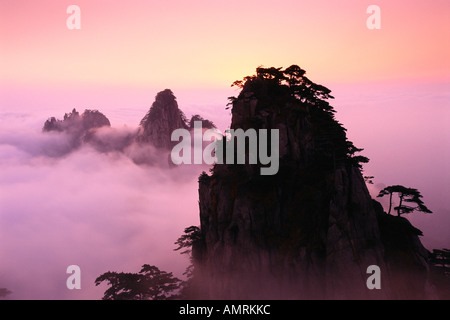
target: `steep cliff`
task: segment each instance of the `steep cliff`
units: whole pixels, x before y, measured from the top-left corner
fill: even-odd
[[[194,247],[196,262],[197,278],[201,286],[202,297],[232,299],[252,299],[271,298],[275,299],[320,298],[359,299],[416,298],[420,293],[408,292],[409,281],[418,276],[420,284],[415,289],[426,283],[426,251],[421,245],[413,228],[404,227],[404,222],[399,222],[408,251],[405,259],[395,257],[400,249],[395,249],[388,243],[393,240],[389,232],[396,228],[371,198],[360,170],[360,162],[367,162],[367,158],[355,155],[359,150],[346,138],[345,129],[334,119],[334,110],[326,100],[332,98],[328,89],[310,81],[299,67],[293,66],[285,70],[259,68],[256,75],[235,83],[242,89],[238,97],[232,99],[232,129],[278,129],[280,164],[278,174],[271,176],[260,176],[260,164],[246,165],[216,164],[210,176],[202,174],[199,180],[199,197],[201,240]],[[378,265],[381,270],[381,290],[369,290],[366,285],[369,265]],[[403,273],[405,267],[409,274],[400,279],[398,275]]]
[[[199,115],[197,114],[195,115],[193,115],[189,121],[189,130],[190,130],[194,129],[194,125],[196,121],[200,121],[203,129],[209,129],[216,128],[215,124],[212,121],[205,119]]]
[[[167,149],[167,150],[171,149],[174,144],[171,140],[171,135],[174,130],[179,128],[188,129],[186,122],[186,118],[183,112],[179,108],[175,96],[169,88],[157,94],[151,108],[141,121],[137,137],[137,142],[150,143],[157,148]]]

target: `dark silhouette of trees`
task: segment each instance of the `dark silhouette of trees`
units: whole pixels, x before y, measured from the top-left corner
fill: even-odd
[[[95,283],[96,287],[105,281],[109,286],[104,293],[103,300],[168,300],[182,298],[192,297],[194,290],[193,278],[194,270],[192,254],[192,248],[197,241],[200,241],[201,237],[200,229],[194,226],[190,226],[184,230],[184,234],[177,239],[175,251],[182,250],[181,254],[188,254],[191,262],[187,268],[183,275],[187,276],[187,280],[183,281],[173,276],[172,272],[165,272],[156,267],[147,264],[143,265],[141,271],[138,273],[113,272],[109,271],[96,278]]]
[[[366,157],[361,155],[355,155],[355,154],[363,151],[365,149],[355,147],[353,143],[351,141],[347,141],[347,152],[346,156],[348,160],[349,159],[352,164],[361,170],[362,170],[362,167],[361,163],[368,163],[370,159]]]
[[[443,274],[447,277],[450,278],[450,249],[445,249],[439,250],[434,248],[432,253],[430,261],[435,267],[440,269]]]
[[[44,132],[55,131],[60,132],[64,131],[70,133],[80,135],[91,129],[95,128],[99,128],[105,126],[110,127],[111,125],[109,119],[103,114],[100,111],[87,109],[81,114],[74,108],[71,113],[65,113],[63,120],[58,120],[54,117],[49,118],[45,123],[43,129]]]
[[[105,300],[165,300],[175,298],[177,289],[180,287],[181,280],[180,280],[172,275],[174,274],[159,270],[156,266],[145,264],[139,273],[127,273],[107,272],[99,276],[95,281],[96,286],[100,285],[102,282],[106,281],[110,287],[106,290],[102,299]]]
[[[401,185],[392,185],[394,186],[389,186],[380,191],[377,197],[384,197],[385,195],[389,195],[389,209],[388,214],[390,214],[392,209],[393,201],[393,195],[397,194],[399,198],[399,205],[394,208],[398,216],[416,211],[426,213],[432,213],[432,211],[427,208],[421,199],[423,197],[417,189],[405,187]]]
[[[202,123],[202,128],[207,129],[216,128],[215,124],[212,121],[205,119],[199,115],[198,114],[194,115],[193,115],[187,124],[190,130],[194,128],[194,122],[197,121],[201,121]]]
[[[364,179],[366,183],[370,184],[374,184],[373,182],[374,176],[363,176]]]
[[[199,227],[195,226],[191,226],[184,229],[184,234],[179,237],[175,243],[178,247],[173,250],[175,251],[184,250],[179,253],[188,255],[190,263],[183,274],[188,278],[182,283],[179,298],[184,299],[191,299],[199,294],[194,279],[195,275],[194,258],[193,247],[201,241],[201,232]]]
[[[192,251],[192,246],[193,246],[195,242],[200,241],[201,237],[201,235],[200,228],[196,226],[191,226],[186,228],[185,227],[184,234],[179,237],[175,243],[175,244],[179,246],[173,250],[175,251],[179,251],[177,250],[186,249],[180,253],[183,254],[190,254]]]

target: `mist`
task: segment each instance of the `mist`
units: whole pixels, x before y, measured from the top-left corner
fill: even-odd
[[[5,112],[1,117],[2,126],[0,130],[0,209],[0,286],[12,290],[11,299],[100,299],[106,287],[95,287],[94,281],[96,277],[107,271],[137,272],[143,264],[155,265],[181,278],[188,261],[185,257],[174,251],[176,239],[182,234],[185,227],[198,224],[198,175],[208,167],[198,166],[182,166],[168,168],[167,155],[159,153],[159,162],[152,165],[138,165],[132,159],[139,154],[157,159],[156,151],[150,147],[140,148],[133,145],[123,152],[100,152],[87,144],[78,149],[65,153],[59,153],[67,148],[69,139],[64,133],[41,133],[42,124],[32,116]],[[67,290],[66,285],[66,268],[73,263],[81,267],[81,290]],[[131,128],[113,129],[109,132],[100,132],[100,136],[126,134]]]

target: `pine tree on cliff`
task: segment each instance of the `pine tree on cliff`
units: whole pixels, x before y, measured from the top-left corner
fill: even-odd
[[[285,106],[290,106],[297,109],[301,112],[302,108],[311,108],[311,112],[317,121],[319,134],[317,136],[317,145],[320,152],[332,158],[335,166],[337,162],[346,161],[362,171],[362,163],[366,163],[370,160],[365,156],[355,155],[365,149],[355,147],[353,143],[346,138],[346,129],[336,120],[334,115],[336,111],[334,109],[327,100],[335,98],[331,95],[331,90],[322,85],[315,83],[305,76],[306,71],[296,65],[292,65],[285,69],[272,67],[268,68],[260,67],[256,68],[256,75],[251,76],[247,76],[242,80],[235,81],[232,85],[239,87],[241,91],[238,97],[228,97],[231,105],[239,99],[246,99],[257,98],[259,108],[271,110]]]
[[[390,214],[392,209],[393,201],[393,195],[397,194],[399,198],[399,205],[393,208],[397,213],[398,216],[414,212],[414,211],[426,213],[432,213],[432,211],[427,208],[424,203],[421,199],[423,197],[420,192],[416,189],[412,188],[408,188],[401,185],[392,185],[394,186],[389,186],[380,191],[377,197],[384,197],[385,195],[389,195],[389,207],[388,214]]]

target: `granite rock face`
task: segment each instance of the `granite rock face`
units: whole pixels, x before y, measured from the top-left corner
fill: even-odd
[[[403,249],[394,249],[389,242],[394,241],[388,231],[396,228],[385,221],[394,217],[387,217],[378,203],[371,198],[354,154],[355,147],[347,140],[344,129],[335,119],[330,109],[319,108],[323,102],[313,103],[301,97],[293,97],[289,86],[280,84],[280,80],[262,75],[249,80],[243,85],[240,95],[233,101],[231,129],[279,129],[280,166],[277,175],[261,177],[258,164],[233,165],[215,164],[211,175],[202,174],[199,179],[199,197],[201,241],[194,246],[197,276],[202,289],[202,298],[231,299],[373,299],[408,298],[419,296],[424,292],[416,289],[426,284],[426,252],[412,228],[403,228]],[[372,265],[380,266],[381,273],[381,290],[369,290],[366,284],[368,277],[367,268]],[[407,289],[411,281],[418,283],[414,294]],[[404,259],[397,257],[398,251],[405,252]],[[405,221],[399,221],[397,227],[404,227]],[[399,280],[399,274],[406,275]]]
[[[74,108],[71,113],[65,113],[63,120],[59,120],[54,117],[49,118],[45,123],[43,127],[43,132],[57,132],[64,133],[67,138],[67,146],[58,150],[54,155],[60,156],[70,152],[78,148],[85,142],[90,141],[92,136],[95,135],[96,130],[102,128],[110,128],[111,126],[109,119],[103,114],[97,110],[91,110],[87,109],[81,114]]]

